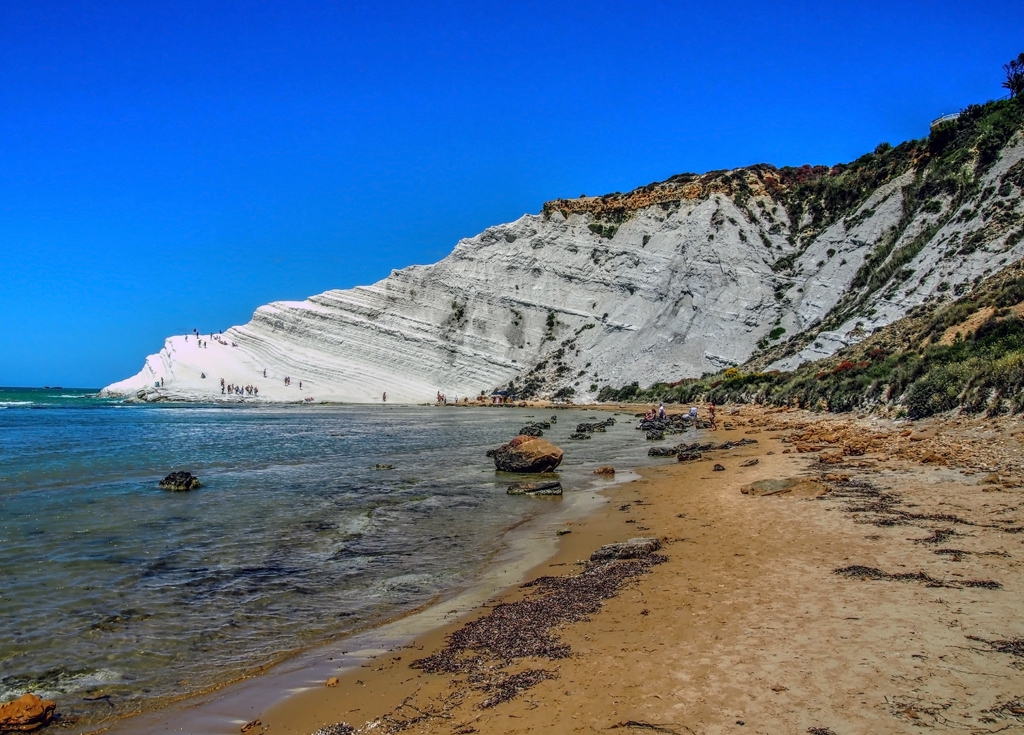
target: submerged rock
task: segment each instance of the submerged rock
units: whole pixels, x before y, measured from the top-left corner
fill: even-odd
[[[395,465],[390,464],[379,463],[372,466],[371,469],[378,470],[391,470],[395,469]]]
[[[552,471],[561,463],[564,453],[560,448],[543,438],[521,435],[495,450],[494,460],[497,471],[534,473]]]
[[[561,483],[557,481],[549,481],[551,482],[531,483],[517,483],[509,486],[507,490],[507,494],[514,495],[559,496],[563,494],[563,489]]]
[[[0,732],[31,732],[47,725],[52,721],[56,706],[55,702],[42,699],[33,693],[26,693],[19,698],[4,704],[0,705]]]
[[[519,430],[518,434],[522,436],[528,436],[539,437],[543,436],[543,430],[539,425],[535,424],[524,427]]]
[[[159,487],[167,490],[176,491],[188,491],[200,488],[202,485],[198,478],[186,471],[179,471],[171,473],[159,482]]]
[[[586,440],[591,439],[591,435],[587,433],[575,432],[571,434],[567,437],[571,440]]]
[[[631,559],[645,556],[655,552],[661,548],[661,542],[656,538],[632,538],[625,542],[605,545],[601,547],[591,555],[590,561],[606,561],[616,559]]]
[[[607,420],[599,422],[583,422],[578,424],[576,428],[576,433],[604,432],[606,431],[606,427],[614,425],[616,421],[612,418],[607,419]]]
[[[610,466],[601,466],[594,470],[593,474],[600,475],[614,475],[615,471],[614,467]]]

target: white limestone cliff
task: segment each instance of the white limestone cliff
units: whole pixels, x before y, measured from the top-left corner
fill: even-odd
[[[786,237],[807,223],[792,222],[777,193],[785,182],[767,166],[668,181],[615,199],[557,200],[538,215],[528,215],[459,242],[450,255],[434,265],[405,267],[371,286],[329,291],[300,302],[277,302],[258,308],[250,323],[227,330],[221,338],[172,336],[137,375],[107,387],[103,392],[146,400],[244,400],[221,394],[220,382],[259,387],[259,400],[375,402],[427,402],[440,391],[450,398],[477,395],[516,380],[517,391],[593,398],[598,385],[674,381],[742,363],[760,349],[816,329],[846,306],[860,268],[886,237],[902,227],[893,252],[925,232],[927,242],[889,281],[827,331],[817,331],[804,348],[775,361],[773,368],[789,369],[806,360],[825,356],[898,318],[928,299],[952,297],[981,275],[1024,257],[1024,242],[1009,228],[994,228],[984,217],[966,218],[963,212],[981,207],[975,199],[958,203],[954,213],[945,199],[906,220],[902,194],[915,175],[910,171],[883,184],[851,213],[809,238]],[[993,185],[1024,157],[1024,142],[1018,134],[986,175],[985,186]],[[1018,187],[1000,205],[1018,218],[1024,208]],[[975,248],[955,248],[977,231]]]

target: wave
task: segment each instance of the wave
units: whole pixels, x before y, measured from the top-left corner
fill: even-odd
[[[31,401],[0,401],[0,407],[7,408],[7,407],[16,406],[32,405],[35,402]]]

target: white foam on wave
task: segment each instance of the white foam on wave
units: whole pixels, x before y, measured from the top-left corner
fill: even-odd
[[[113,669],[104,668],[95,671],[71,675],[60,674],[56,679],[52,681],[22,684],[9,687],[0,687],[0,700],[5,701],[17,698],[29,691],[45,699],[52,699],[71,693],[91,690],[101,688],[107,684],[124,681],[123,673]]]
[[[31,401],[0,401],[0,407],[7,408],[7,407],[16,406],[32,405],[34,403]]]

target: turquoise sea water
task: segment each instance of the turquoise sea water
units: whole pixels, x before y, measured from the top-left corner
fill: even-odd
[[[646,446],[626,415],[606,433],[580,443],[566,440],[576,423],[594,416],[593,412],[384,406],[273,406],[133,405],[95,397],[91,390],[0,389],[0,702],[29,690],[58,700],[60,711],[83,727],[216,685],[295,652],[412,609],[474,577],[500,547],[505,530],[554,506],[550,500],[508,496],[504,488],[518,477],[498,474],[484,452],[514,436],[522,425],[557,414],[559,421],[544,435],[567,450],[560,473],[568,494],[592,483],[591,469],[600,464],[635,466],[646,462]],[[158,490],[161,477],[180,468],[199,475],[205,486],[188,494]],[[372,470],[376,463],[394,464],[395,470]],[[95,694],[111,694],[110,700],[86,701]]]

